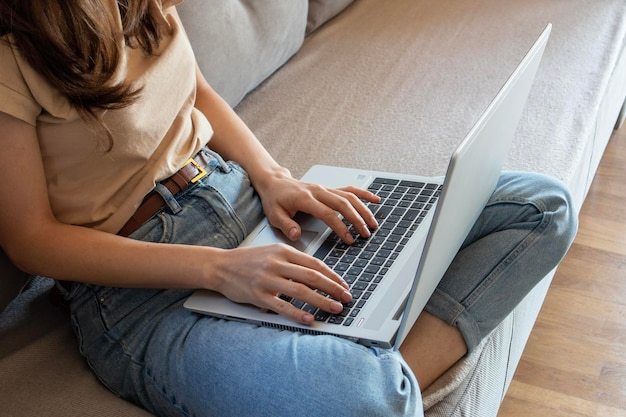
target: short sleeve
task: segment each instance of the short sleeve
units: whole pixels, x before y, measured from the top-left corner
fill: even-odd
[[[23,75],[14,50],[8,37],[4,37],[0,39],[0,111],[1,111],[35,126],[39,115],[43,108],[36,101]]]
[[[183,2],[185,0],[162,0],[162,8],[165,9],[172,6],[175,6]]]

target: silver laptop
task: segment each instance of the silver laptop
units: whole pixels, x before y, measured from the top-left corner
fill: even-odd
[[[452,155],[445,178],[424,177],[318,165],[311,168],[301,179],[331,187],[354,185],[369,189],[382,197],[380,204],[369,204],[380,225],[368,239],[358,238],[354,245],[346,245],[322,222],[312,217],[298,214],[297,219],[302,227],[302,239],[292,243],[264,219],[243,242],[242,246],[262,245],[279,242],[291,245],[322,260],[341,275],[351,286],[353,301],[339,314],[329,314],[297,300],[283,299],[314,314],[316,320],[312,326],[301,325],[271,312],[265,312],[254,306],[234,303],[218,293],[199,289],[183,304],[186,308],[207,315],[309,334],[330,334],[347,338],[367,346],[399,347],[435,289],[494,190],[519,121],[551,31],[549,24],[492,102]]]

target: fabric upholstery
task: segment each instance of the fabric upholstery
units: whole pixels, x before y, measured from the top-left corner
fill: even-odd
[[[589,156],[603,153],[602,141],[594,136],[602,117],[600,105],[607,94],[625,95],[613,88],[615,79],[626,80],[626,74],[615,70],[617,60],[624,60],[626,17],[623,0],[603,0],[602,7],[596,7],[597,0],[571,0],[567,2],[547,2],[540,0],[488,0],[459,2],[455,0],[358,0],[327,24],[311,33],[291,61],[249,94],[236,109],[278,160],[299,177],[311,164],[322,163],[441,175],[450,153],[494,95],[546,22],[554,23],[553,34],[507,163],[507,168],[537,170],[564,179],[578,196],[577,204],[582,204],[586,184],[594,175]],[[108,393],[90,371],[80,355],[65,311],[49,304],[46,295],[51,282],[36,280],[0,314],[0,398],[12,399],[3,403],[2,416],[147,416],[145,412]],[[306,1],[214,1],[188,0],[179,8],[199,61],[210,82],[233,104],[262,80],[260,65],[268,75],[280,66],[304,36],[306,21]],[[551,281],[548,276],[496,330],[462,373],[448,376],[457,388],[442,397],[432,391],[427,416],[495,416]],[[266,11],[265,7],[286,7],[296,15],[295,22],[249,16]],[[276,35],[280,51],[271,48],[269,41],[250,40],[254,31]],[[289,39],[256,26],[257,19],[282,31],[300,32]],[[0,292],[17,289],[5,278],[8,270],[0,259]],[[255,58],[242,58],[233,46],[249,51]],[[247,23],[221,22],[238,14]],[[265,68],[260,53],[275,64]],[[258,41],[266,49],[256,50]],[[262,11],[253,4],[264,4]]]
[[[338,14],[355,0],[309,0],[309,6],[306,30],[306,34],[309,34],[315,30],[327,21]]]
[[[303,42],[307,16],[307,0],[284,1],[280,0],[266,0],[262,1],[248,0],[211,2],[210,6],[205,6],[205,0],[187,0],[177,7],[179,14],[185,25],[202,72],[212,86],[231,106],[235,105],[251,90],[283,64],[296,52]]]

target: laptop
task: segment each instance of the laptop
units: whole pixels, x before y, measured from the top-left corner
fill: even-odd
[[[313,335],[328,334],[346,338],[361,344],[386,348],[398,348],[414,324],[493,192],[518,124],[551,31],[548,25],[491,103],[452,155],[444,179],[320,165],[313,166],[301,180],[333,187],[353,185],[369,189],[381,197],[380,204],[368,204],[380,224],[368,239],[358,237],[353,245],[346,245],[322,222],[308,215],[298,214],[296,218],[302,229],[302,238],[293,243],[264,219],[240,245],[245,246],[263,245],[278,242],[288,244],[322,260],[349,283],[353,299],[340,314],[329,314],[303,302],[280,295],[287,301],[314,314],[315,322],[310,326],[302,325],[271,312],[266,312],[254,306],[234,303],[219,293],[198,289],[183,303],[187,309],[212,316]]]

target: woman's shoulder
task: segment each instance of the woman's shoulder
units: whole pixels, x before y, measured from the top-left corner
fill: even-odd
[[[160,2],[163,8],[164,9],[168,7],[174,6],[183,2],[185,0],[156,0],[154,1]]]
[[[0,111],[9,114],[35,126],[37,117],[41,111],[41,106],[39,106],[34,97],[27,81],[28,76],[24,72],[23,67],[25,63],[20,57],[19,52],[15,46],[11,34],[0,37]]]
[[[43,113],[55,114],[59,117],[66,120],[74,120],[79,116],[65,96],[55,88],[22,57],[17,46],[13,42],[11,35],[6,35],[0,38],[0,111],[11,115],[32,125],[36,125],[38,120]]]

